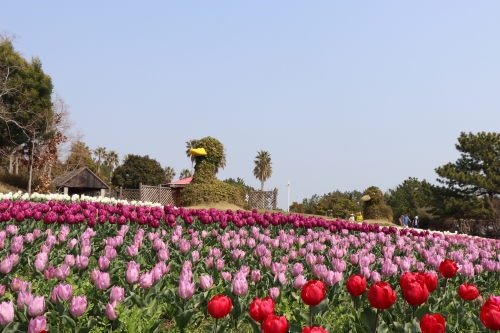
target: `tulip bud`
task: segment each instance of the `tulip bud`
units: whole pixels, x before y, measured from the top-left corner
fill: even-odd
[[[0,303],[0,325],[6,326],[14,320],[14,307],[12,301],[7,301],[9,302],[4,302]]]
[[[118,316],[118,315],[115,310],[114,310],[116,306],[116,302],[111,302],[113,303],[107,303],[106,308],[106,315],[109,320],[114,321]]]
[[[71,302],[70,308],[70,312],[73,316],[77,317],[81,316],[85,313],[87,306],[87,302],[86,297],[82,295],[83,296],[78,296],[73,298]]]
[[[45,301],[44,297],[39,295],[40,296],[37,296],[31,300],[28,306],[28,313],[31,317],[35,317],[40,315],[44,312],[45,308]]]

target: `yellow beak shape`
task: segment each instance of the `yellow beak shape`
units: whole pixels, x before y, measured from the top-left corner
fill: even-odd
[[[207,154],[204,148],[194,148],[189,150],[190,154],[191,154],[195,156],[206,156]]]

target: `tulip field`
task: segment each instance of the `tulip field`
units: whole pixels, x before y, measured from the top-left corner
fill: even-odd
[[[446,234],[423,230],[380,226],[376,224],[354,223],[293,214],[205,209],[191,209],[147,203],[119,201],[101,198],[31,195],[0,195],[0,330],[5,333],[16,332],[263,332],[270,333],[301,332],[416,332],[431,333],[454,332],[491,332],[500,329],[500,263],[500,241],[455,234]]]

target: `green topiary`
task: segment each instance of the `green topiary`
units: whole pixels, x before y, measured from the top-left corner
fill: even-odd
[[[210,137],[206,137],[197,141],[197,148],[204,148],[207,154],[206,156],[197,156],[196,159],[195,171],[191,183],[184,188],[181,192],[180,204],[183,206],[190,206],[202,204],[218,203],[223,201],[240,206],[244,206],[244,200],[245,194],[243,189],[218,180],[215,176],[217,168],[221,161],[225,159],[224,147],[221,142],[214,138]]]
[[[363,211],[364,219],[387,219],[388,221],[392,221],[393,215],[392,210],[389,206],[384,203],[384,197],[382,192],[379,188],[375,186],[371,186],[364,191],[363,195],[368,195],[370,198],[370,200],[364,202],[364,206]]]

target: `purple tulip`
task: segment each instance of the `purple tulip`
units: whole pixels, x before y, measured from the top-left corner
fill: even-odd
[[[7,301],[9,302],[4,302],[0,303],[0,325],[4,325],[5,326],[12,322],[14,319],[14,307],[12,301]]]
[[[10,258],[6,257],[7,258],[4,258],[0,264],[0,272],[4,274],[9,274],[13,267],[13,264]]]
[[[19,290],[21,285],[22,280],[19,278],[13,278],[11,281],[10,288],[12,292],[20,291]]]
[[[110,285],[110,277],[109,273],[104,272],[100,272],[97,277],[96,281],[95,282],[97,289],[102,290],[106,290]]]
[[[76,261],[76,265],[78,269],[82,270],[86,268],[87,268],[89,260],[88,256],[83,256],[77,255]]]
[[[208,275],[203,275],[201,276],[200,277],[200,287],[205,291],[209,289],[213,286],[213,281],[212,276]]]
[[[130,245],[132,246],[127,246],[127,252],[129,256],[134,257],[138,255],[139,247],[135,245]]]
[[[81,316],[85,313],[87,306],[87,302],[86,298],[83,294],[82,296],[73,297],[70,307],[70,312],[73,316],[77,317]]]
[[[295,277],[303,273],[304,269],[302,263],[295,263],[292,268],[292,276]]]
[[[192,297],[194,293],[195,288],[195,284],[185,280],[180,280],[178,290],[179,296],[184,299],[188,299]]]
[[[110,301],[111,303],[116,302],[123,302],[125,295],[125,293],[124,288],[118,286],[114,286],[111,288],[110,297]]]
[[[64,260],[65,264],[69,266],[69,267],[73,267],[75,264],[76,263],[75,258],[73,255],[67,254],[69,255],[66,255]]]
[[[126,279],[129,284],[137,283],[139,280],[140,269],[140,265],[134,262],[135,261],[131,261],[127,263],[127,266]]]
[[[56,296],[60,298],[63,301],[68,301],[72,298],[73,294],[73,290],[72,285],[68,284],[65,284],[61,283],[60,285],[54,286],[51,298],[51,302],[55,304],[56,302]]]
[[[33,299],[33,295],[29,292],[19,292],[17,298],[17,305],[19,309],[24,310],[25,306],[29,305],[30,303]]]
[[[279,288],[275,287],[273,287],[269,289],[269,296],[274,300],[278,297],[280,293]]]
[[[116,302],[110,302],[112,303],[107,303],[106,308],[106,315],[109,320],[114,321],[118,316],[118,315],[115,310],[116,304]]]
[[[35,318],[30,319],[30,321],[28,327],[28,333],[38,333],[46,330],[46,324],[47,326],[46,317],[44,316],[38,316]]]
[[[332,286],[343,279],[343,275],[341,272],[329,271],[328,272],[325,278],[325,282],[327,286]]]
[[[164,249],[160,249],[158,252],[158,260],[163,262],[169,259],[169,251]]]
[[[224,265],[225,263],[223,259],[217,259],[216,264],[216,268],[219,272],[220,271],[224,268]]]
[[[101,271],[105,271],[109,268],[110,262],[108,258],[104,256],[100,256],[98,260],[98,266]]]
[[[245,277],[242,273],[236,273],[235,276],[233,283],[233,293],[238,296],[242,296],[248,293],[248,283]]]
[[[296,289],[300,290],[302,287],[307,281],[303,275],[299,275],[294,279],[293,283],[293,287]]]
[[[40,315],[44,312],[45,308],[45,300],[43,296],[38,295],[31,300],[28,306],[28,313],[31,317],[35,317]]]
[[[152,286],[154,280],[153,279],[153,274],[150,272],[146,272],[142,274],[139,279],[139,286],[144,289],[150,289]]]

